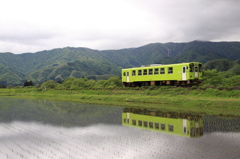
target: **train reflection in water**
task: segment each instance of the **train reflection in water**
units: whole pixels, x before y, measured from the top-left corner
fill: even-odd
[[[155,109],[151,109],[129,108],[124,108],[122,114],[122,125],[127,126],[131,126],[149,130],[151,130],[178,135],[184,136],[187,137],[199,137],[203,135],[203,124],[202,115],[198,115],[189,113],[167,112]]]

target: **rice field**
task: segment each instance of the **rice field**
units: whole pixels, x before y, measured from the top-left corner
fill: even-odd
[[[122,116],[124,108],[63,102],[58,102],[42,100],[14,99],[12,98],[0,97],[0,158],[3,159],[30,159],[34,158],[45,159],[73,159],[78,158],[97,159],[120,158],[133,159],[146,158],[150,159],[167,158],[184,158],[231,159],[240,158],[240,116],[235,116],[230,118],[208,115],[200,115],[203,126],[203,134],[197,137],[188,137],[173,133],[168,133],[130,126],[124,126]],[[174,119],[178,120],[184,118],[175,113]],[[166,116],[161,118],[171,118],[171,116]],[[196,120],[194,118],[188,120]]]

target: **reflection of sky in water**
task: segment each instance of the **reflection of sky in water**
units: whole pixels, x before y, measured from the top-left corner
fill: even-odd
[[[92,125],[87,127],[74,127],[70,128],[45,124],[34,122],[20,122],[16,121],[11,123],[0,123],[0,158],[81,158],[224,158],[238,158],[240,155],[240,133],[209,133],[205,134],[200,138],[187,138],[151,131],[144,130],[136,128],[126,127],[117,125],[101,124]]]

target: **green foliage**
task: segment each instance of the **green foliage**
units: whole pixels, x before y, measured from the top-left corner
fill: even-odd
[[[7,88],[9,89],[15,87],[12,85],[8,85]]]
[[[231,80],[232,86],[240,86],[240,75],[236,76],[234,76],[230,78]]]
[[[89,79],[85,78],[75,78],[75,79],[71,81],[70,89],[74,90],[79,89],[85,88],[89,87],[89,86],[86,81]]]
[[[234,89],[233,88],[233,87],[228,85],[224,87],[226,88],[225,89],[229,91]]]
[[[63,83],[63,85],[66,89],[70,89],[72,82],[73,81],[77,78],[74,77],[69,77],[65,79]]]
[[[240,75],[240,64],[234,66],[229,70],[236,74],[239,75]]]
[[[27,79],[24,83],[24,87],[27,86],[33,86],[33,82],[31,81],[27,81]]]
[[[216,69],[211,70],[203,71],[203,84],[202,82],[203,86],[205,84],[207,84],[211,86],[217,86],[222,84],[223,79],[219,74]]]
[[[122,82],[120,78],[116,76],[112,77],[110,77],[107,81],[107,85],[112,85],[110,86],[118,87],[122,86]]]
[[[89,88],[93,88],[96,83],[94,80],[90,79],[91,80],[87,80],[86,83],[87,87]]]
[[[205,85],[201,86],[198,88],[201,90],[206,90],[207,88],[207,86]]]
[[[224,88],[224,86],[218,86],[217,89],[219,90],[223,90]]]
[[[226,59],[217,59],[219,60],[214,60],[210,61],[203,65],[203,69],[208,70],[216,69],[218,71],[227,71],[233,67],[234,66],[234,62],[232,61],[230,61]]]
[[[60,83],[56,83],[52,80],[49,80],[47,81],[43,83],[42,82],[41,88],[44,89],[53,89]]]
[[[193,90],[197,89],[197,86],[192,86],[191,89]]]
[[[100,80],[97,82],[96,83],[96,84],[92,87],[97,89],[104,88],[106,85],[106,80]]]

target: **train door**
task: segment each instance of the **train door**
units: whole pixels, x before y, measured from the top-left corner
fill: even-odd
[[[126,82],[130,82],[130,73],[128,72],[126,72]]]
[[[183,129],[183,133],[186,134],[187,134],[187,119],[184,119],[182,120],[183,124],[182,122]]]
[[[199,67],[195,66],[195,78],[198,78],[199,70],[198,72],[198,68]]]
[[[187,79],[186,76],[186,66],[183,66],[182,69],[182,79],[183,81]]]

